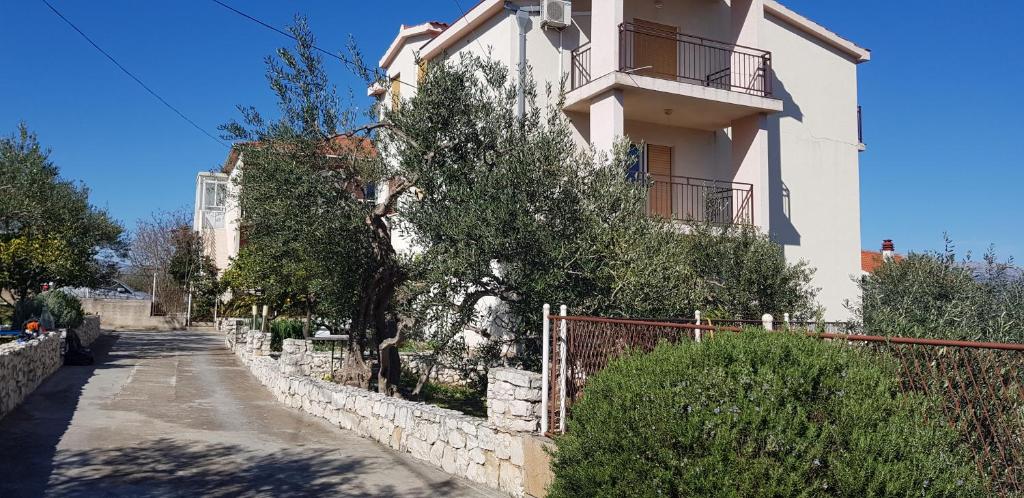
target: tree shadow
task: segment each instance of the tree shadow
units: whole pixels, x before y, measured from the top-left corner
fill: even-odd
[[[450,480],[417,489],[394,483],[369,484],[356,479],[361,469],[370,465],[361,459],[346,456],[334,448],[297,448],[271,452],[229,444],[185,441],[169,438],[160,438],[129,447],[102,448],[61,453],[55,463],[62,469],[71,469],[51,477],[46,494],[62,496],[292,496],[392,496],[421,497],[447,495],[455,491],[455,482]]]
[[[110,350],[120,337],[114,334],[102,334],[91,345],[95,361],[94,365],[77,367],[63,366],[46,379],[16,408],[0,421],[0,469],[5,477],[0,477],[0,496],[7,496],[10,491],[16,496],[41,496],[54,467],[53,460],[58,444],[69,427],[80,400],[84,388],[96,370],[108,368],[123,368],[111,363]]]

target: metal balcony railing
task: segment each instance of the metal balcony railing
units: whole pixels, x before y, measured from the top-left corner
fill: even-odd
[[[648,195],[648,210],[651,215],[686,222],[706,222],[725,225],[753,225],[753,184],[677,176],[650,175],[651,183]]]
[[[771,53],[767,51],[657,28],[649,25],[626,22],[619,25],[620,71],[634,74],[678,81],[766,97],[771,97]],[[576,89],[590,82],[592,78],[590,44],[584,44],[571,53],[571,88]]]

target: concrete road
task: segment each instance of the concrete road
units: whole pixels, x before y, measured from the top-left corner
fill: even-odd
[[[63,367],[44,382],[20,407],[0,421],[0,497],[47,496],[391,496],[406,497],[447,496],[503,496],[495,491],[452,477],[435,468],[314,418],[281,406],[222,345],[221,336],[202,332],[124,332],[102,336],[92,345],[98,361],[94,367]]]

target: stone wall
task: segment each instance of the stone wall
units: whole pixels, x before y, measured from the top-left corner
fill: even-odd
[[[286,339],[280,360],[265,355],[253,356],[250,348],[235,344],[235,354],[249,358],[243,359],[257,379],[284,404],[321,418],[342,429],[350,430],[418,459],[432,464],[451,474],[504,491],[513,496],[543,496],[551,477],[547,450],[552,443],[531,433],[517,431],[509,426],[525,427],[527,415],[519,416],[503,408],[494,420],[471,417],[460,412],[422,403],[390,397],[374,392],[320,380],[303,372],[315,370],[316,361],[308,341]],[[535,383],[539,398],[539,381],[534,381],[535,374],[501,369],[493,378],[502,385],[492,389],[507,397],[506,409],[514,402],[532,400]]]
[[[312,341],[300,339],[284,339],[282,345],[282,351],[279,361],[281,370],[284,375],[289,375],[311,377],[318,379],[322,379],[331,372],[331,363],[330,352],[315,352]],[[340,367],[340,361],[336,359],[334,367]]]
[[[60,350],[62,341],[60,333],[54,332],[37,339],[22,343],[14,342],[0,345],[0,420],[20,403],[46,378],[61,366]]]
[[[489,423],[512,431],[527,432],[535,432],[539,431],[541,408],[541,388],[542,378],[540,374],[511,368],[491,368],[488,374],[487,409]]]
[[[64,339],[64,334],[60,332],[52,332],[38,339],[22,343],[12,342],[0,346],[0,420],[20,403],[46,378],[62,366],[61,345]],[[75,330],[83,345],[88,346],[98,338],[101,333],[99,316],[86,316],[81,326]]]
[[[88,346],[98,338],[101,332],[100,325],[100,316],[91,315],[85,317],[81,326],[74,330],[83,346]]]
[[[468,379],[463,371],[457,369],[440,366],[435,365],[430,374],[429,380],[435,382],[452,385],[467,385]],[[427,367],[427,362],[414,352],[400,352],[401,364],[403,369],[417,376]]]

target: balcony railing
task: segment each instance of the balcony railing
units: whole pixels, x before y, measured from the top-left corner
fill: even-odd
[[[652,181],[648,195],[648,210],[651,215],[686,222],[705,222],[727,225],[746,225],[753,224],[753,184],[677,176],[649,175]]]
[[[680,33],[645,24],[627,22],[619,25],[620,71],[640,75],[689,83],[766,97],[771,96],[771,52]],[[591,81],[590,47],[588,43],[572,51],[572,90],[580,87]]]

